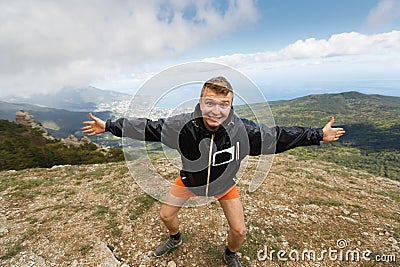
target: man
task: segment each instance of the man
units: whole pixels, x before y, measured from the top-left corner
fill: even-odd
[[[298,146],[319,145],[320,141],[325,141],[329,142],[338,140],[345,132],[342,128],[332,128],[334,118],[322,128],[314,129],[307,127],[268,127],[234,115],[232,106],[233,98],[233,92],[231,84],[223,77],[216,77],[204,82],[199,101],[193,113],[178,115],[155,121],[137,118],[130,120],[122,118],[113,123],[109,120],[105,122],[90,114],[91,121],[84,122],[87,126],[81,129],[90,136],[108,131],[117,136],[124,136],[140,140],[161,142],[170,147],[178,150],[182,160],[182,169],[178,177],[175,181],[165,202],[161,207],[160,217],[167,228],[170,235],[168,239],[160,244],[154,252],[154,256],[160,257],[183,243],[179,229],[178,212],[184,203],[190,198],[196,196],[211,196],[218,199],[229,225],[227,244],[223,258],[228,266],[242,266],[238,259],[236,254],[246,235],[243,208],[235,182],[236,174],[240,166],[240,162],[247,156],[264,154],[279,153]]]

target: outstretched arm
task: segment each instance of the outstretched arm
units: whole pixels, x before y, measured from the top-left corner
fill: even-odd
[[[92,113],[89,113],[89,117],[93,120],[91,121],[86,121],[82,123],[87,125],[89,125],[82,128],[82,132],[88,134],[88,136],[92,136],[98,134],[104,133],[105,131],[105,122],[99,118],[94,116]]]
[[[190,121],[191,115],[189,114],[183,114],[174,116],[169,118],[169,122],[165,123],[166,119],[151,120],[146,118],[134,118],[128,119],[124,118],[120,118],[115,121],[108,120],[104,121],[90,113],[89,115],[92,120],[83,122],[82,123],[88,125],[82,128],[82,132],[86,133],[90,136],[100,134],[105,132],[109,132],[115,136],[120,137],[126,137],[141,141],[162,142],[170,148],[178,148],[178,135],[184,124]]]
[[[323,131],[323,141],[328,142],[336,141],[340,139],[339,138],[345,134],[345,130],[342,128],[332,128],[332,127],[334,123],[334,117],[332,117],[330,121],[324,126]]]
[[[294,126],[287,127],[283,126],[268,127],[264,125],[257,125],[253,122],[242,119],[246,126],[246,130],[250,141],[250,155],[255,156],[253,155],[280,153],[296,147],[302,146],[319,145],[321,141],[330,142],[339,140],[340,137],[345,134],[345,130],[342,128],[333,128],[334,118],[332,117],[330,121],[322,128],[317,128]]]

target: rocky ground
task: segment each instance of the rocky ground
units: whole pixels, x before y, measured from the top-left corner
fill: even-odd
[[[163,258],[154,258],[151,253],[162,239],[166,238],[166,231],[158,216],[160,204],[143,192],[131,177],[125,162],[108,164],[73,166],[57,166],[50,169],[31,169],[20,171],[0,171],[0,266],[199,266],[224,266],[221,255],[224,248],[228,227],[221,209],[217,201],[201,207],[183,208],[180,214],[181,229],[184,234],[184,244]],[[276,156],[268,177],[259,189],[252,193],[247,192],[250,180],[243,179],[238,186],[245,209],[245,217],[248,233],[239,255],[244,266],[400,266],[400,183],[363,172],[349,169],[326,162],[309,160],[305,161],[289,155]],[[168,177],[176,177],[176,169],[167,167],[164,160],[158,159],[154,163]],[[358,259],[364,252],[367,258]],[[248,172],[251,177],[251,167]]]

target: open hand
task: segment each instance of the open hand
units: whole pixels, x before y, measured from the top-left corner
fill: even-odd
[[[340,137],[345,134],[345,130],[342,128],[332,128],[332,127],[334,123],[334,117],[332,117],[330,121],[324,126],[323,131],[324,134],[323,141],[330,142],[339,140]]]
[[[88,136],[92,136],[97,134],[104,133],[105,131],[105,122],[102,120],[96,117],[91,113],[89,113],[89,117],[93,120],[91,121],[84,121],[83,124],[87,124],[88,126],[83,127],[82,130],[83,133],[88,133]]]

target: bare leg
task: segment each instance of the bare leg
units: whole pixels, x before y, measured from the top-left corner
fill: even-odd
[[[246,228],[244,222],[244,216],[243,207],[241,202],[239,198],[235,199],[227,200],[219,200],[220,203],[228,222],[229,226],[229,231],[227,239],[228,247],[230,251],[235,252],[240,248],[240,246],[243,242],[246,235]]]
[[[175,235],[179,233],[179,221],[177,215],[182,206],[186,201],[188,199],[180,198],[176,198],[171,195],[168,195],[166,203],[162,204],[160,212],[160,217],[163,222],[169,231],[169,235]],[[182,244],[182,238],[179,236],[173,236],[175,237],[170,237],[165,241],[161,243],[153,253],[154,256],[159,257],[163,256],[171,250],[177,247]]]
[[[161,219],[169,231],[170,234],[173,235],[177,234],[179,231],[179,222],[178,217],[177,215],[182,206],[187,200],[187,199],[182,198],[178,198],[171,196],[169,196],[166,202],[161,205],[160,216]]]

